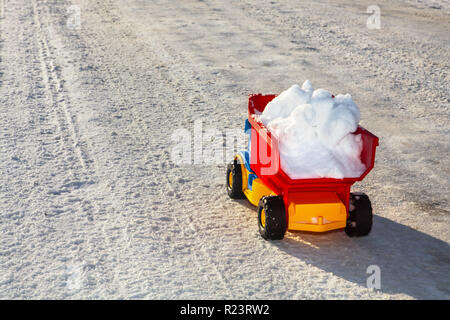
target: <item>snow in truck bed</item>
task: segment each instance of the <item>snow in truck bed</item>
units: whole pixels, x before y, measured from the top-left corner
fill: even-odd
[[[358,177],[364,172],[365,167],[360,158],[362,147],[361,134],[353,134],[357,128],[360,118],[360,111],[349,94],[344,95],[340,94],[335,97],[328,91],[323,89],[314,90],[310,81],[306,80],[302,87],[294,85],[269,102],[260,118],[263,123],[279,140],[280,157],[282,169],[293,179],[308,178],[331,178]]]

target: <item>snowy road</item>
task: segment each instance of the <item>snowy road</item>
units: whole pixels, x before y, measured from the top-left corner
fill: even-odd
[[[172,1],[4,0],[0,31],[0,298],[95,298],[154,299],[158,298],[291,299],[405,299],[450,298],[450,211],[448,187],[450,178],[449,5],[444,1],[376,1],[381,10],[381,30],[368,30],[366,9],[374,1],[327,0],[315,1],[228,1],[200,0]],[[374,171],[353,189],[369,193],[376,214],[372,233],[367,238],[349,239],[342,231],[325,234],[288,233],[283,241],[267,242],[258,235],[255,210],[245,201],[230,201],[224,187],[225,158],[220,165],[193,164],[180,166],[171,161],[172,133],[181,127],[194,135],[194,123],[202,122],[204,129],[242,129],[247,113],[246,105],[248,93],[276,93],[306,79],[335,93],[351,93],[361,110],[363,126],[381,137]],[[381,269],[381,290],[366,288],[367,269],[372,264]],[[79,29],[74,15],[78,9],[81,15]]]

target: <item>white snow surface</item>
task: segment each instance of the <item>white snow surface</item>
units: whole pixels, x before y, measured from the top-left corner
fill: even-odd
[[[292,179],[311,178],[334,178],[341,179],[345,177],[358,177],[364,172],[365,167],[360,158],[363,145],[360,134],[353,134],[358,126],[360,118],[360,112],[349,93],[345,95],[339,94],[334,99],[329,91],[322,89],[314,90],[310,81],[306,79],[301,88],[297,85],[292,86],[268,103],[260,118],[264,125],[278,138],[280,155],[281,167]]]
[[[366,29],[367,10],[374,0],[273,1],[267,0],[148,0],[7,0],[0,25],[0,299],[450,299],[450,200],[449,196],[450,166],[449,124],[450,120],[450,63],[448,14],[443,10],[388,0],[377,0],[381,10],[381,30]],[[287,232],[283,241],[265,241],[259,236],[255,208],[246,202],[229,199],[224,185],[227,157],[218,165],[196,164],[180,165],[171,161],[172,134],[177,127],[187,130],[193,143],[194,122],[202,120],[205,133],[212,127],[224,133],[229,129],[243,132],[249,93],[279,93],[301,77],[335,92],[350,92],[362,113],[361,125],[380,137],[375,166],[369,175],[351,189],[369,194],[374,212],[372,233],[365,238],[349,238],[341,231],[319,234]],[[381,289],[367,288],[368,266],[380,267]],[[73,5],[80,7],[81,28],[69,27],[74,23]]]

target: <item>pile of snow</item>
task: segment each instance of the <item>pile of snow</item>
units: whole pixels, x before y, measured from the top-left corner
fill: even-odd
[[[365,167],[360,158],[362,147],[361,135],[352,134],[357,129],[360,118],[360,111],[349,94],[344,95],[340,94],[333,98],[329,91],[322,89],[314,90],[311,84],[307,79],[301,89],[298,85],[294,85],[269,102],[260,118],[263,123],[279,140],[281,167],[292,179],[307,178],[318,178],[327,177],[331,178],[358,177],[364,172]]]

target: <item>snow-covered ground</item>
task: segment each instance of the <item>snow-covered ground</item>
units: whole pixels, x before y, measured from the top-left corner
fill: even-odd
[[[371,299],[450,298],[449,202],[450,158],[449,1],[328,0],[312,1],[209,0],[101,1],[75,0],[1,0],[0,31],[0,298],[168,298]],[[361,110],[361,125],[380,137],[375,169],[353,189],[369,193],[376,214],[372,233],[366,238],[350,239],[341,231],[321,235],[289,231],[283,241],[267,242],[258,235],[255,209],[246,202],[229,200],[224,185],[225,160],[217,165],[179,165],[171,161],[173,130],[181,128],[193,133],[194,123],[202,121],[204,129],[213,128],[222,131],[243,128],[248,93],[276,93],[304,79],[333,92],[349,92]],[[368,266],[378,265],[382,274],[380,290],[366,288]],[[381,30],[366,28],[369,5],[380,7]],[[76,17],[78,8],[81,15],[79,29]]]

